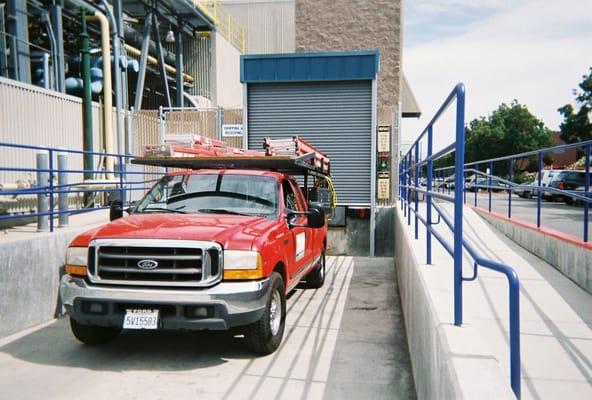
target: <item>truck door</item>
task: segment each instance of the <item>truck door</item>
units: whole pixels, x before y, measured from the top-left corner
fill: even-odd
[[[300,276],[307,265],[308,259],[306,252],[306,248],[308,247],[307,240],[311,240],[310,235],[307,234],[309,229],[304,227],[293,227],[284,241],[286,248],[287,257],[289,265],[287,267],[290,280],[296,279],[300,280]],[[287,216],[290,211],[304,211],[296,196],[293,186],[288,180],[282,180],[282,188],[284,203],[284,215]],[[300,215],[293,218],[291,222],[298,225],[305,225],[307,221],[306,216]]]

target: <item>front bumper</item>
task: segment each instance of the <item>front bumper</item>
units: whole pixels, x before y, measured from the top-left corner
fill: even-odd
[[[147,308],[160,310],[159,329],[213,330],[223,330],[252,323],[258,320],[262,317],[270,291],[270,279],[242,282],[222,282],[210,288],[202,289],[177,289],[147,288],[95,285],[82,278],[64,275],[60,283],[60,297],[70,316],[80,324],[122,327],[126,309],[136,309]],[[208,314],[196,317],[193,313],[196,307],[206,308]]]

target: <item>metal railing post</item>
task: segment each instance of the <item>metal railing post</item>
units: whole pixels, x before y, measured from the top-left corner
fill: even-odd
[[[68,194],[67,190],[68,178],[68,173],[62,171],[68,170],[67,161],[67,153],[57,153],[58,177],[58,204],[59,214],[58,219],[59,223],[58,227],[66,227],[69,222],[69,216],[68,211],[69,207],[68,202]]]
[[[410,199],[410,189],[409,187],[411,183],[411,179],[410,170],[412,164],[411,161],[411,150],[408,155],[407,175],[406,185],[408,186],[407,190],[406,201],[407,199],[406,205],[407,203],[407,213],[408,225],[411,225],[411,220]]]
[[[49,149],[48,153],[49,159],[49,216],[49,220],[50,232],[54,232],[54,210],[55,206],[54,201],[54,172],[53,155],[54,151]]]
[[[511,218],[512,197],[512,187],[510,184],[508,192],[508,218]],[[509,181],[513,183],[513,175],[514,163],[514,159],[510,159],[509,168]]]
[[[514,274],[508,276],[509,292],[509,303],[510,307],[509,324],[510,358],[510,379],[512,389],[517,399],[521,399],[521,366],[520,343],[520,308],[519,293],[520,295],[519,281],[517,276],[514,271]]]
[[[427,155],[428,159],[427,166],[427,178],[426,187],[427,191],[426,200],[426,219],[427,223],[426,228],[426,263],[431,265],[432,261],[432,251],[431,247],[432,235],[430,231],[431,226],[432,214],[432,198],[431,194],[432,189],[433,169],[433,162],[431,158],[433,150],[433,129],[431,125],[428,128],[428,132]]]
[[[49,208],[49,200],[46,189],[49,181],[49,166],[48,153],[45,151],[41,151],[36,154],[37,180],[36,186],[39,191],[37,195],[37,231],[41,232],[48,231],[48,223],[49,217],[47,213]]]
[[[462,195],[463,187],[462,183],[464,167],[465,139],[465,94],[464,85],[459,84],[456,88],[457,95],[456,104],[456,127],[455,150],[455,181],[454,212],[454,320],[454,324],[458,326],[462,325],[463,318],[462,307],[462,280],[463,226],[463,210]]]
[[[492,189],[491,185],[492,185],[493,165],[493,161],[489,163],[488,183],[488,210],[490,214],[492,210]]]
[[[585,151],[585,197],[589,200],[590,186],[590,160],[591,146],[587,144]],[[590,203],[586,201],[584,203],[584,231],[583,242],[589,242],[589,213]]]
[[[473,188],[475,190],[474,201],[474,206],[477,207],[477,196],[479,188],[476,186],[478,175],[477,173],[474,173]],[[479,171],[479,165],[478,163],[475,167],[475,171]]]
[[[539,188],[537,195],[537,227],[540,228],[541,224],[541,199],[543,191],[541,186],[542,176],[543,153],[539,151],[538,156],[538,181],[537,185]]]
[[[126,200],[126,195],[124,185],[124,179],[125,167],[123,163],[123,157],[122,155],[118,155],[119,167],[119,197],[122,204],[122,205],[125,204]]]
[[[419,195],[417,191],[419,184],[419,141],[415,145],[415,156],[414,181],[414,185],[415,189],[414,194],[415,222],[415,239],[418,239],[419,228],[418,224],[419,222],[418,211],[418,207],[419,201],[418,199]]]

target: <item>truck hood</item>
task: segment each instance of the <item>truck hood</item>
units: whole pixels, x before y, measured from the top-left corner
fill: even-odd
[[[162,214],[137,214],[118,219],[87,233],[86,238],[80,237],[75,242],[89,242],[95,239],[108,239],[120,238],[193,240],[212,241],[220,243],[224,248],[250,250],[254,240],[276,225],[277,221],[263,217],[252,216],[206,214]]]

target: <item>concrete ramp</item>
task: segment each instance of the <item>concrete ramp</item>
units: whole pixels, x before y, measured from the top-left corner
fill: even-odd
[[[453,290],[452,259],[434,238],[434,265],[425,265],[425,228],[420,224],[420,240],[414,240],[414,216],[411,226],[407,226],[407,218],[398,213],[397,259],[403,263],[399,265],[400,286],[406,323],[409,328],[410,351],[419,398],[433,398],[434,391],[421,394],[421,385],[424,381],[450,390],[438,393],[453,393],[458,398],[505,398],[509,385],[508,309],[508,285],[504,275],[480,267],[477,281],[464,283],[464,325],[459,328],[453,326]],[[510,265],[518,274],[521,284],[521,308],[522,399],[592,399],[592,297],[546,262],[525,250],[492,227],[470,208],[465,208],[464,228],[466,237],[475,245],[483,257]],[[435,360],[424,354],[422,358],[415,358],[422,338],[414,339],[415,335],[422,335],[419,327],[425,328],[426,321],[430,321],[438,330],[435,339],[440,342],[437,362],[451,367],[455,371],[447,377],[435,376],[428,365]],[[423,320],[417,317],[417,296],[411,290],[424,290],[431,315]],[[463,264],[464,276],[472,275],[473,260],[466,256]],[[452,234],[442,222],[437,228],[452,244]],[[447,213],[452,216],[452,205],[441,204]]]

